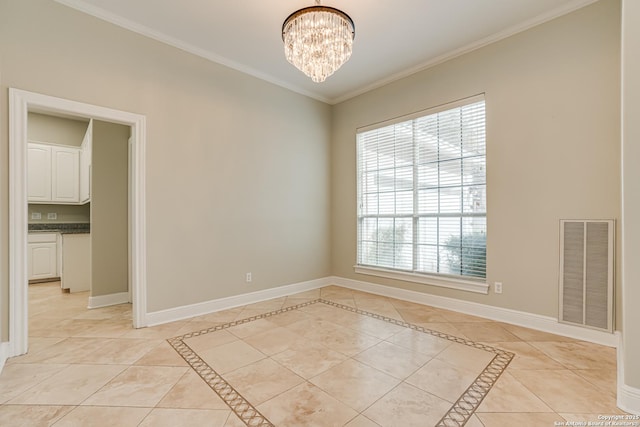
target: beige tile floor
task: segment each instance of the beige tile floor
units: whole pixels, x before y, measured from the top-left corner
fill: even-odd
[[[597,420],[598,415],[621,413],[615,406],[616,360],[614,349],[440,309],[354,291],[333,286],[159,326],[135,330],[131,328],[131,310],[129,304],[87,311],[87,293],[62,294],[58,283],[29,286],[29,354],[8,360],[0,378],[0,426],[244,426],[242,422],[165,340],[224,324],[226,328],[183,340],[188,346],[276,426],[433,426],[489,362],[492,356],[473,348],[328,305],[319,303],[229,327],[228,323],[307,302],[319,298],[513,352],[515,356],[466,425],[471,426],[552,426],[564,421]]]

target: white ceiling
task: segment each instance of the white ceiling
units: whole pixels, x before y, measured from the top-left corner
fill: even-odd
[[[281,38],[281,26],[285,18],[295,10],[315,4],[312,0],[55,0],[61,3],[110,22],[276,84],[329,103],[339,102],[447,59],[526,29],[594,2],[596,0],[325,0],[322,5],[336,7],[347,13],[355,21],[356,31],[353,55],[345,65],[323,83],[315,83],[286,61]]]

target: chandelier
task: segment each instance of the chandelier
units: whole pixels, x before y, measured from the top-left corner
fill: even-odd
[[[291,14],[283,23],[282,30],[286,59],[315,82],[322,82],[336,71],[350,58],[352,51],[352,46],[355,35],[355,27],[353,21],[346,13],[331,7],[320,6],[320,1],[316,0],[316,6],[306,7]]]

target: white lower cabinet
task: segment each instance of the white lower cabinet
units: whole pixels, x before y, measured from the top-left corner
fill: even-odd
[[[68,289],[72,293],[90,290],[91,270],[90,243],[90,234],[85,233],[79,234],[62,234],[62,263],[61,286],[64,289]]]
[[[58,233],[29,233],[28,238],[28,280],[37,280],[55,278],[59,277],[58,264]]]

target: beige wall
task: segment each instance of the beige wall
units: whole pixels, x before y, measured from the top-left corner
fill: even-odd
[[[27,136],[29,141],[38,142],[44,142],[62,145],[80,147],[88,126],[88,121],[77,120],[30,112],[28,116]]]
[[[620,132],[619,128],[620,42],[620,6],[618,1],[602,1],[595,4],[337,105],[333,110],[332,181],[332,272],[339,276],[555,317],[558,310],[559,219],[620,218]],[[481,295],[413,283],[355,274],[353,268],[356,261],[356,185],[355,132],[357,128],[480,93],[485,93],[487,117],[487,201],[488,205],[487,282],[503,282],[503,294]]]
[[[7,265],[8,227],[8,86],[145,115],[147,119],[146,186],[147,284],[149,312],[309,280],[330,275],[329,198],[330,106],[154,41],[47,0],[12,1],[0,0],[0,199],[0,298],[6,340],[8,281]],[[253,272],[253,283],[245,284],[245,272]]]
[[[98,296],[124,292],[128,291],[128,143],[131,127],[94,120],[93,125],[91,184],[91,296]]]
[[[623,80],[622,84],[623,110],[622,114],[623,128],[622,132],[623,148],[623,224],[624,228],[623,265],[623,281],[624,293],[623,308],[624,314],[623,347],[624,384],[640,390],[640,317],[640,310],[638,306],[640,298],[640,239],[640,170],[638,163],[640,156],[640,80],[640,58],[638,54],[640,50],[640,3],[635,0],[623,0],[623,24],[622,42]]]
[[[28,222],[31,224],[56,223],[90,223],[90,204],[80,205],[59,205],[37,204],[28,204],[28,213],[29,217]],[[57,213],[56,221],[47,219],[47,213]],[[41,219],[39,220],[32,219],[32,213],[41,213]]]

